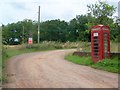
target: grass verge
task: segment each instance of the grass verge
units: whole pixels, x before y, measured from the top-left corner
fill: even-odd
[[[114,73],[120,73],[119,66],[120,66],[120,62],[119,62],[117,57],[113,57],[109,59],[105,59],[97,63],[93,63],[91,57],[81,57],[74,55],[70,54],[66,56],[65,55],[65,59],[72,62],[76,64],[89,66],[93,68],[102,70]]]

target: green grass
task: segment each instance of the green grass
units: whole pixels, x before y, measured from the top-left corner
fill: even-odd
[[[93,64],[92,60],[91,62],[91,57],[81,57],[74,55],[70,54],[66,56],[65,59],[70,61],[76,64],[84,65],[88,66]]]
[[[99,69],[111,72],[116,73],[120,73],[119,69],[120,63],[120,62],[119,62],[117,57],[114,57],[110,59],[105,59],[102,61],[92,65],[91,67],[96,68],[94,69]]]
[[[110,59],[105,59],[97,63],[93,63],[91,57],[81,57],[74,55],[70,54],[66,56],[65,55],[65,59],[72,62],[76,64],[89,66],[96,69],[104,70],[110,72],[116,73],[120,73],[120,71],[118,67],[118,64],[120,67],[120,62],[118,62],[118,58],[116,57],[114,57]]]

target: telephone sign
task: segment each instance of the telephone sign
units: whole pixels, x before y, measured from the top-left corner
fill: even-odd
[[[94,37],[99,35],[98,34],[98,33],[94,33]]]

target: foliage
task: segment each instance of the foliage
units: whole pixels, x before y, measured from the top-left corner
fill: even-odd
[[[26,19],[22,21],[19,21],[16,23],[9,24],[5,26],[3,26],[2,32],[3,36],[2,34],[3,38],[3,43],[6,44],[13,45],[17,44],[21,44],[23,42],[21,41],[25,42],[27,42],[28,37],[31,37],[34,30],[33,27],[33,21],[28,19]],[[23,30],[23,26],[24,28],[24,33]],[[16,38],[18,41],[15,41]],[[24,39],[24,41],[23,41],[23,37]]]
[[[74,55],[69,54],[69,55],[66,56],[65,59],[72,62],[77,64],[89,66],[93,68],[107,71],[115,73],[120,73],[119,66],[120,66],[120,62],[119,62],[117,57],[114,57],[109,59],[105,59],[97,63],[93,63],[91,58],[89,57],[81,57]]]
[[[89,19],[88,17],[89,23],[88,21],[87,25],[89,29],[89,31],[91,27],[95,25],[101,24],[106,25],[110,27],[110,34],[111,32],[110,36],[111,35],[110,39],[114,41],[118,41],[117,37],[118,39],[118,26],[112,17],[115,12],[116,9],[117,8],[112,5],[110,5],[105,2],[98,1],[98,3],[96,2],[95,4],[87,5],[88,9],[88,13]]]
[[[67,33],[67,29],[68,25],[65,21],[61,21],[58,19],[59,20],[54,20],[48,21],[41,23],[41,40],[44,41],[42,40],[55,41],[60,41],[64,42],[68,39],[66,37]]]
[[[89,41],[89,32],[85,31],[89,29],[88,28],[86,24],[88,23],[88,16],[84,15],[77,15],[76,18],[72,19],[69,24],[68,31],[70,41],[76,41],[74,40],[81,41]]]
[[[115,19],[115,26],[112,32],[111,31],[112,35],[112,37],[115,39],[111,39],[116,42],[120,42],[120,33],[119,35],[120,31],[120,17],[115,17],[116,21]]]
[[[98,3],[90,5],[87,5],[88,9],[88,13],[95,18],[95,24],[99,24],[108,25],[112,22],[112,19],[109,18],[112,17],[114,13],[116,8],[114,6],[110,6],[110,5],[104,2],[98,1]]]
[[[87,5],[88,9],[88,13],[85,15],[78,15],[74,18],[67,22],[63,20],[58,19],[54,20],[50,20],[46,21],[40,23],[40,41],[52,41],[65,42],[69,41],[73,42],[80,41],[90,41],[90,31],[92,26],[99,24],[107,25],[110,26],[111,40],[116,42],[119,40],[118,37],[119,28],[117,23],[116,23],[112,17],[112,16],[114,13],[116,8],[115,7],[108,4],[104,2],[100,2],[100,0],[98,3],[90,5]],[[37,43],[38,35],[38,26],[37,21],[35,21],[28,19],[26,19],[22,21],[18,21],[17,23],[13,23],[6,25],[2,25],[3,29],[2,31],[3,35],[2,35],[3,40],[3,44],[10,45],[22,44],[25,43],[25,45],[28,41],[28,38],[31,37],[33,38],[33,43]]]
[[[77,17],[73,19],[68,23],[64,21],[60,21],[59,19],[54,20],[50,20],[43,22],[40,23],[40,41],[58,41],[62,42],[71,41],[88,41],[89,37],[88,38],[89,33],[86,32],[87,28],[86,23],[88,23],[88,20],[86,15],[77,15],[79,16],[75,16]],[[9,24],[3,27],[3,43],[6,44],[12,45],[17,44],[27,43],[27,41],[29,37],[33,37],[34,44],[35,43],[37,43],[37,22],[35,21],[30,20],[26,19],[22,21],[20,21],[16,23]],[[18,39],[19,42],[15,42],[15,39]],[[24,30],[23,28],[24,26]]]

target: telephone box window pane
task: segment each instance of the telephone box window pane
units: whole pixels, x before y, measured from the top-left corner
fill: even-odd
[[[98,40],[98,37],[94,37],[94,40]]]
[[[98,33],[94,33],[93,36],[94,36],[93,39],[94,45],[93,49],[94,53],[94,58],[98,59],[99,57],[99,53],[98,55],[99,49],[98,44],[99,42],[98,37]]]
[[[94,47],[98,47],[98,43],[94,43]]]
[[[94,47],[94,49],[98,49],[98,47]]]
[[[98,42],[98,39],[95,39],[94,42]]]
[[[98,52],[98,50],[96,49],[94,49],[94,52]]]
[[[108,56],[108,52],[107,54],[108,48],[108,34],[106,33],[104,33],[104,57],[107,58]]]
[[[95,54],[94,58],[98,58],[98,54],[97,57]]]
[[[98,53],[94,53],[94,55],[98,55]]]

